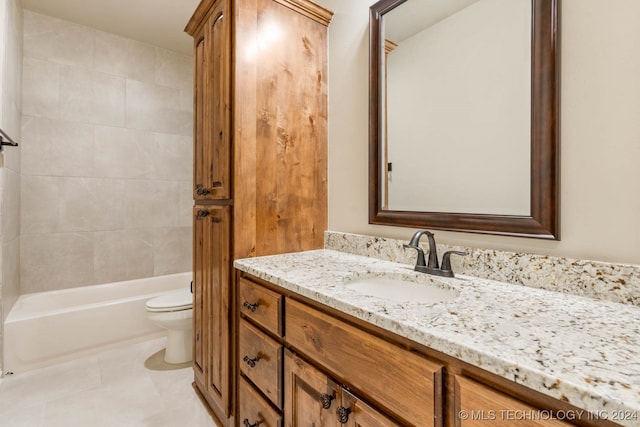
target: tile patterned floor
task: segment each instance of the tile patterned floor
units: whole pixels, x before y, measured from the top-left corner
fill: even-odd
[[[193,374],[191,368],[162,371],[147,369],[144,361],[164,347],[165,339],[157,339],[106,351],[99,354],[44,368],[4,377],[0,383],[0,426],[5,427],[168,427],[216,427],[214,423],[192,388]]]

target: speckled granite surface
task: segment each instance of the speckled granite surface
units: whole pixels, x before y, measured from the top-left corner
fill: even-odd
[[[441,279],[414,272],[408,265],[329,250],[320,250],[291,254],[235,260],[234,267],[405,337],[556,398],[567,401],[576,406],[603,415],[626,409],[637,415],[618,422],[628,426],[640,426],[640,356],[640,308],[631,305],[595,300],[574,295],[462,276],[454,279]],[[345,282],[362,277],[389,277],[406,277],[421,283],[434,283],[439,287],[456,289],[460,294],[458,298],[442,303],[392,302],[357,292],[345,286]]]
[[[451,257],[454,272],[492,280],[584,296],[592,298],[640,306],[640,265],[616,264],[557,257],[474,248],[442,245],[437,244],[440,257],[446,250],[461,250],[469,253],[464,257]],[[327,231],[325,235],[325,248],[360,255],[408,264],[415,264],[415,251],[403,249],[404,241],[383,238]],[[423,244],[426,252],[428,248],[425,237]]]

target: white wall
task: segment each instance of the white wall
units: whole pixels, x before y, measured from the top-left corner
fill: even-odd
[[[506,215],[527,215],[530,211],[530,104],[531,82],[530,75],[531,11],[530,0],[481,0],[467,7],[404,40],[392,40],[400,44],[387,55],[387,110],[388,160],[394,166],[388,182],[389,209],[467,213],[496,213]],[[388,23],[385,32],[394,23]]]
[[[563,0],[561,10],[561,224],[562,238],[561,242],[437,231],[437,239],[445,243],[537,253],[604,261],[640,264],[640,110],[640,24],[640,3],[636,0],[619,0],[612,2],[597,0]],[[414,230],[405,228],[368,225],[368,134],[368,31],[369,7],[374,0],[318,0],[320,4],[336,13],[330,27],[329,126],[329,229],[333,230],[403,239],[408,239]]]
[[[19,211],[20,205],[20,155],[21,147],[6,147],[0,155],[0,371],[2,371],[3,351],[3,323],[19,294],[19,263],[20,241],[19,231],[20,225]],[[0,127],[15,140],[20,142],[21,138],[22,46],[22,11],[19,0],[0,0]]]
[[[192,128],[192,57],[184,55],[66,21],[24,10],[24,103],[22,129],[21,293],[68,288],[187,271],[191,270]]]

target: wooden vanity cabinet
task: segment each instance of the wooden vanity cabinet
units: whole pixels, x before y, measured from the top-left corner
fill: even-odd
[[[241,368],[241,377],[259,399],[251,405],[264,409],[265,414],[272,410],[286,427],[358,426],[363,427],[417,426],[456,427],[571,427],[611,427],[619,425],[610,421],[594,419],[587,412],[466,363],[388,332],[272,284],[238,271],[237,303],[241,321],[248,324],[241,328],[238,362],[242,367],[243,352],[252,355],[260,352],[266,356],[268,371],[255,376],[248,368]],[[282,391],[282,401],[274,399],[272,389]],[[256,409],[248,420],[259,420],[260,409]],[[245,393],[238,396],[240,407],[248,404],[243,401]],[[247,341],[265,343],[244,345],[245,337]],[[345,417],[339,420],[338,408]],[[265,349],[256,351],[261,346]]]
[[[235,311],[241,309],[231,302],[237,284],[230,268],[234,259],[323,248],[323,234],[327,227],[327,29],[333,13],[308,0],[202,0],[184,30],[194,38],[194,203],[194,385],[207,403],[218,423],[225,426],[236,425],[237,409],[249,410],[235,401],[240,385],[236,384],[239,362],[235,354],[240,333],[243,347],[259,342],[258,333],[273,334],[259,322],[241,327]],[[208,224],[212,217],[200,218],[197,212],[209,212],[225,210],[225,232],[219,232],[222,223]],[[268,397],[271,405],[279,405],[278,392]],[[224,251],[227,255],[224,262],[214,258]],[[246,376],[260,383],[254,371]],[[262,384],[272,381],[265,377]]]
[[[409,425],[420,426],[442,426],[443,403],[442,398],[442,365],[373,335],[334,317],[280,293],[276,287],[239,272],[236,280],[238,284],[236,303],[239,316],[239,336],[237,358],[240,382],[246,382],[254,393],[260,397],[258,406],[276,411],[283,418],[285,427],[328,426],[342,426],[385,427]],[[255,411],[246,417],[249,424],[260,415]],[[238,397],[240,406],[245,405],[241,392]],[[239,420],[238,425],[243,425],[245,419]]]

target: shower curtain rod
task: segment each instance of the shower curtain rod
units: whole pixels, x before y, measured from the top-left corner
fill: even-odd
[[[4,146],[8,146],[17,147],[18,143],[16,142],[0,128],[0,151],[2,151],[3,147]],[[5,141],[5,137],[6,139],[8,141]]]

